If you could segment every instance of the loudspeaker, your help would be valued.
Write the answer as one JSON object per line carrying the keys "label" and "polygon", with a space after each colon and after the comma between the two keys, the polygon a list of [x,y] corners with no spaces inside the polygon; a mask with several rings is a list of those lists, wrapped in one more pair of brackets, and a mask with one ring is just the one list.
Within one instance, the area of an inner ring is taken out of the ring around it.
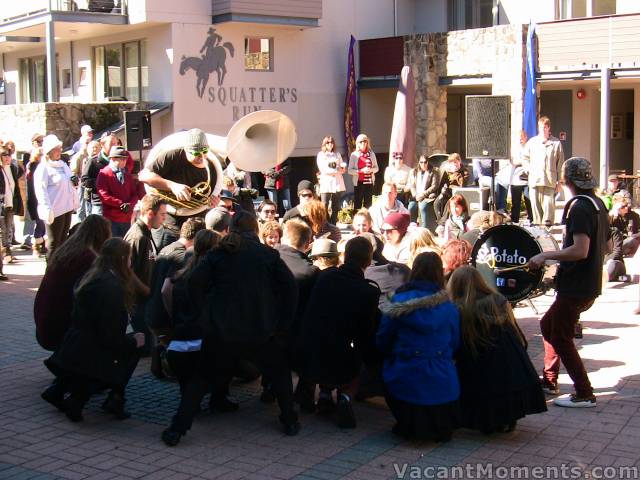
{"label": "loudspeaker", "polygon": [[486,187],[452,187],[452,195],[460,194],[464,197],[469,207],[469,215],[482,210],[489,210],[489,195],[490,189]]}
{"label": "loudspeaker", "polygon": [[510,158],[510,96],[473,95],[466,97],[466,158],[490,158],[495,159]]}
{"label": "loudspeaker", "polygon": [[139,111],[124,111],[125,131],[125,137],[126,149],[130,151],[137,151],[150,148],[152,145],[151,118],[150,110],[141,110]]}

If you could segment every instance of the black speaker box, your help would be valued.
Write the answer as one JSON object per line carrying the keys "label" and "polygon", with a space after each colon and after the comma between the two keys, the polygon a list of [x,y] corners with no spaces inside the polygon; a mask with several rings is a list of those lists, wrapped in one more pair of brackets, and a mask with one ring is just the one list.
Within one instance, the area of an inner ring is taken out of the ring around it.
{"label": "black speaker box", "polygon": [[138,151],[152,147],[151,116],[150,111],[146,110],[124,111],[125,131],[125,137],[126,149],[132,151]]}
{"label": "black speaker box", "polygon": [[466,97],[466,158],[486,158],[499,159],[510,158],[510,96],[475,95]]}

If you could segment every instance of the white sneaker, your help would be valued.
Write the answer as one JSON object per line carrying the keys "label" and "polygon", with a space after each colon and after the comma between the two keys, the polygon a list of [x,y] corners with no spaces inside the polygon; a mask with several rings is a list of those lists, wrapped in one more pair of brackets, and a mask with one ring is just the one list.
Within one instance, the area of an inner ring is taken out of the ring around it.
{"label": "white sneaker", "polygon": [[581,398],[574,394],[569,395],[564,395],[560,397],[554,399],[554,404],[561,407],[572,408],[591,408],[597,405],[595,396]]}

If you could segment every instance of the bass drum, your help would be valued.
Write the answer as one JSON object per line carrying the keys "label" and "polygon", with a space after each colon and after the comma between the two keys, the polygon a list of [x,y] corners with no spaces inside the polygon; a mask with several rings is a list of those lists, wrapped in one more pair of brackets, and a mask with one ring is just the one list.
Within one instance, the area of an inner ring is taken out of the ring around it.
{"label": "bass drum", "polygon": [[514,225],[498,225],[485,231],[474,245],[471,256],[472,265],[481,273],[487,283],[493,286],[513,304],[534,295],[546,277],[550,279],[555,275],[555,264],[550,268],[531,271],[525,268],[496,273],[496,269],[500,269],[519,266],[524,267],[532,257],[544,251],[554,251],[559,249],[557,241],[546,230],[534,227],[527,228]]}

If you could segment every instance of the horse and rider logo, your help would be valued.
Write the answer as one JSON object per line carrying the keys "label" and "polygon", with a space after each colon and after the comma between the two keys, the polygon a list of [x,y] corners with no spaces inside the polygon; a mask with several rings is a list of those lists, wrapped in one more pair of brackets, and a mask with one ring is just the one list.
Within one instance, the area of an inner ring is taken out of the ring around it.
{"label": "horse and rider logo", "polygon": [[226,50],[233,58],[234,54],[234,48],[232,42],[226,42],[222,43],[222,36],[216,33],[215,28],[211,27],[208,31],[208,36],[200,51],[201,57],[190,57],[182,56],[179,71],[180,75],[185,75],[189,69],[193,69],[196,73],[197,80],[196,85],[196,89],[199,97],[202,98],[204,94],[211,73],[216,71],[218,78],[218,86],[222,86],[227,71],[226,66]]}

